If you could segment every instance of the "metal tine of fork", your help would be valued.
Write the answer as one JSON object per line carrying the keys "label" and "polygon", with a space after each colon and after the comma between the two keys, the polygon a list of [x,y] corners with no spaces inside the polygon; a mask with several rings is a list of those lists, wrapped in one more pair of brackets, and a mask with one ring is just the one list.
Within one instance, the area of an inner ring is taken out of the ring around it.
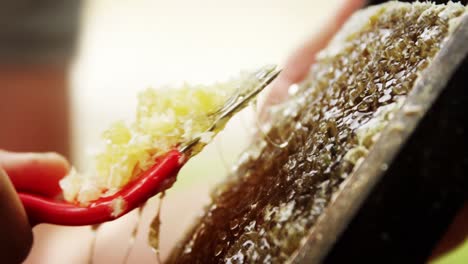
{"label": "metal tine of fork", "polygon": [[[222,107],[226,110],[222,111],[216,120],[215,120],[210,128],[205,131],[210,132],[214,131],[217,127],[222,126],[228,121],[230,117],[241,110],[245,106],[260,92],[266,87],[280,74],[281,70],[276,69],[276,67],[271,67],[265,70],[265,68],[261,70],[256,74],[256,78],[264,80],[253,89],[250,90],[246,93],[241,96],[237,97],[233,104],[232,102],[229,107]],[[193,147],[199,143],[201,139],[200,137],[197,137],[192,140],[186,144],[181,146],[180,151],[184,153],[191,151]]]}
{"label": "metal tine of fork", "polygon": [[[232,107],[233,104],[242,99],[248,92],[252,91],[252,89],[246,89],[245,86],[251,86],[248,82],[252,80],[252,78],[254,78],[261,81],[266,79],[271,73],[273,73],[277,66],[273,65],[267,65],[269,66],[264,66],[263,68],[252,74],[252,76],[242,83],[240,85],[235,91],[235,92],[226,102],[223,106],[214,112],[209,114],[209,116],[213,116],[218,115],[225,112]],[[258,89],[259,86],[257,86],[254,90]],[[263,89],[264,87],[260,88]]]}
{"label": "metal tine of fork", "polygon": [[248,93],[241,95],[234,105],[233,105],[222,114],[218,118],[213,125],[208,131],[211,131],[215,129],[218,123],[233,115],[239,111],[247,104],[259,93],[265,88],[280,74],[281,70],[278,70],[274,68],[266,72],[260,72],[261,75],[257,75],[259,79],[263,79],[260,85],[258,85],[253,89],[248,91]]}

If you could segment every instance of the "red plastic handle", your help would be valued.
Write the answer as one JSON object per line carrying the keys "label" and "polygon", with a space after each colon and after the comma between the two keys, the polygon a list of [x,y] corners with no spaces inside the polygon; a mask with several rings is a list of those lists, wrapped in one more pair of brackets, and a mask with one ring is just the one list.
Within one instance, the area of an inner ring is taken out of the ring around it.
{"label": "red plastic handle", "polygon": [[[86,207],[82,207],[62,201],[53,200],[53,199],[32,194],[19,193],[20,198],[27,213],[31,225],[46,223],[73,226],[98,224],[104,222],[113,220],[140,206],[150,198],[170,187],[176,179],[177,174],[186,161],[184,154],[176,150],[172,150],[164,156],[158,159],[155,165],[145,172],[135,180],[131,182],[118,192],[110,196],[101,198],[91,203]],[[116,206],[120,209],[115,210]]]}

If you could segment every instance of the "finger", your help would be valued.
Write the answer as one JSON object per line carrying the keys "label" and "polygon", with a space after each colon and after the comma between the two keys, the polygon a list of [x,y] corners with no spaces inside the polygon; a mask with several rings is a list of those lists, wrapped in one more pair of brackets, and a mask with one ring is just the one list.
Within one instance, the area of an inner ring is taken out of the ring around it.
{"label": "finger", "polygon": [[29,252],[32,244],[32,232],[25,212],[14,189],[5,172],[0,167],[0,248],[0,257],[1,263],[20,263],[25,259]]}
{"label": "finger", "polygon": [[302,80],[307,74],[311,66],[315,61],[315,57],[318,52],[324,48],[336,33],[353,13],[364,5],[366,1],[364,0],[341,0],[342,4],[325,25],[324,27],[307,42],[292,54],[286,62],[283,71],[271,85],[270,92],[263,106],[273,105],[284,100],[287,96],[287,90],[289,86]]}
{"label": "finger", "polygon": [[54,197],[60,194],[61,190],[59,186],[59,180],[63,178],[69,171],[69,164],[65,158],[55,153],[16,153],[4,151],[0,151],[0,167],[4,169],[10,178],[17,191],[37,194],[50,197]]}

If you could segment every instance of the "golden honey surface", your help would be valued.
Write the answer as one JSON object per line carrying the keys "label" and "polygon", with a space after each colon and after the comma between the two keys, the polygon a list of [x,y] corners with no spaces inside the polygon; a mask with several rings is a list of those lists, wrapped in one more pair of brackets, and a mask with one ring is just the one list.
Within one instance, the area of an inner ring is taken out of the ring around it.
{"label": "golden honey surface", "polygon": [[[442,5],[390,3],[364,11],[363,17],[355,16],[350,25],[360,19],[366,21],[350,32],[339,33],[343,37],[319,55],[306,80],[301,83],[293,96],[280,107],[275,110],[270,131],[241,157],[241,162],[232,176],[213,192],[211,204],[207,206],[205,214],[188,234],[186,238],[173,253],[169,263],[284,263],[298,248],[302,240],[329,203],[332,197],[366,155],[378,138],[379,134],[411,90],[418,76],[440,49],[449,33],[453,19],[464,13],[466,8],[457,4]],[[281,142],[287,139],[287,143],[281,147],[270,142]]]}

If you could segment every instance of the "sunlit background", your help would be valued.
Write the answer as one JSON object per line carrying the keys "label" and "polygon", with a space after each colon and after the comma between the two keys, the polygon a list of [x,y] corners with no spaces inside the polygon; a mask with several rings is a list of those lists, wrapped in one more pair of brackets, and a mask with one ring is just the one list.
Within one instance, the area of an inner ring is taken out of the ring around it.
{"label": "sunlit background", "polygon": [[[316,0],[238,0],[234,1],[206,0],[191,1],[187,0],[164,1],[160,0],[87,0],[84,7],[78,54],[71,71],[71,87],[73,131],[73,162],[77,168],[82,170],[89,167],[89,155],[98,144],[100,133],[111,121],[133,118],[137,93],[146,88],[180,81],[207,82],[226,78],[235,74],[242,69],[250,69],[270,63],[281,64],[293,50],[322,26],[341,1],[337,0],[322,1]],[[210,146],[184,168],[174,188],[170,190],[162,204],[161,257],[165,257],[170,249],[200,212],[202,207],[208,200],[210,188],[226,175],[233,162],[246,146],[253,125],[251,109],[235,118]],[[35,244],[29,263],[86,263],[92,236],[88,228],[60,228],[40,227],[34,232],[51,232]],[[101,228],[98,234],[95,255],[95,263],[122,263],[132,227],[136,220],[136,213]],[[157,260],[146,243],[148,223],[156,212],[158,201],[154,199],[145,210],[138,238],[127,263],[153,263]]]}

